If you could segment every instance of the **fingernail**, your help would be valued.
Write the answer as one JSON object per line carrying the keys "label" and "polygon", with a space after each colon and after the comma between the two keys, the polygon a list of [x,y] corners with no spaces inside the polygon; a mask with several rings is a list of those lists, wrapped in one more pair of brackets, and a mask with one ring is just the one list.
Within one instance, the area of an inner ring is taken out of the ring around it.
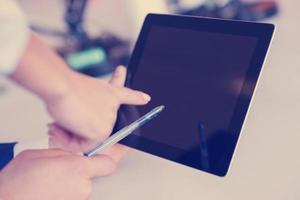
{"label": "fingernail", "polygon": [[118,71],[116,72],[122,72],[125,68],[125,67],[121,65],[119,66],[118,66],[116,70]]}
{"label": "fingernail", "polygon": [[144,93],[143,92],[143,97],[146,101],[150,101],[151,99],[151,98],[148,94]]}

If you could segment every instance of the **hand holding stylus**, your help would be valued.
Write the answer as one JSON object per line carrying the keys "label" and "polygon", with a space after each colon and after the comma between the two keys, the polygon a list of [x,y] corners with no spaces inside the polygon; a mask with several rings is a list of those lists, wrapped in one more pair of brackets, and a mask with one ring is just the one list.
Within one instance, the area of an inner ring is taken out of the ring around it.
{"label": "hand holding stylus", "polygon": [[165,107],[165,106],[162,105],[155,108],[140,118],[128,125],[123,128],[115,133],[102,143],[91,150],[85,153],[84,155],[88,157],[101,153],[110,147],[114,145],[123,139],[128,136],[136,130],[145,124],[150,121],[154,118],[161,112],[162,112]]}
{"label": "hand holding stylus", "polygon": [[[83,108],[78,100],[77,100],[68,106],[69,112],[67,109],[63,112],[60,109],[60,113],[67,113],[64,115],[72,116],[73,121],[65,121],[71,124],[69,125],[75,124],[74,129],[67,129],[59,123],[56,123],[49,126],[49,133],[50,137],[49,142],[49,146],[53,148],[59,148],[74,152],[84,152],[93,148],[98,144],[106,139],[110,135],[116,119],[116,115],[120,104],[143,104],[148,102],[148,100],[142,98],[143,93],[137,93],[141,95],[141,99],[136,95],[130,95],[133,94],[138,94],[133,90],[123,87],[126,75],[126,68],[121,66],[117,68],[110,81],[110,86],[104,86],[109,88],[116,93],[110,93],[109,91],[102,93],[100,90],[98,95],[96,84],[99,84],[98,80],[90,80],[95,87],[85,91],[85,95],[81,94],[81,98],[86,102]],[[111,150],[117,158],[121,157],[126,148],[117,144],[117,150]],[[110,101],[104,94],[110,94]],[[88,130],[83,128],[89,126]],[[86,77],[84,78],[88,79],[90,78]]]}

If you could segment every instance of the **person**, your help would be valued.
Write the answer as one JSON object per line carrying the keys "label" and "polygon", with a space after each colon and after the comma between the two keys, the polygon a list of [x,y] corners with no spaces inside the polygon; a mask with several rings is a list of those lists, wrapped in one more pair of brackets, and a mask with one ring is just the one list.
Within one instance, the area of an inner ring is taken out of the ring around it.
{"label": "person", "polygon": [[0,199],[9,200],[13,199],[32,200],[36,199],[79,200],[87,199],[91,192],[91,181],[94,177],[110,175],[115,169],[117,162],[125,155],[128,149],[121,145],[115,145],[104,154],[88,158],[82,156],[82,152],[102,141],[110,135],[115,122],[118,109],[121,104],[144,105],[150,101],[150,96],[142,92],[132,90],[123,86],[127,69],[121,66],[117,67],[109,82],[92,78],[78,73],[70,69],[60,57],[27,28],[26,21],[19,7],[12,1],[0,0],[0,22],[1,26],[0,37],[0,73],[6,76],[28,90],[35,94],[44,101],[47,110],[55,122],[49,125],[50,149],[34,150],[27,150],[20,153],[0,171]]}

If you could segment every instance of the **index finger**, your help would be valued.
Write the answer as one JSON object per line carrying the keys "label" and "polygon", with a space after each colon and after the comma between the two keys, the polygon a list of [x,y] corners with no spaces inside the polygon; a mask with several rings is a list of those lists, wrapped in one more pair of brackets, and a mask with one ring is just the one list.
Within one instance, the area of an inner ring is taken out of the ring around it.
{"label": "index finger", "polygon": [[116,88],[116,94],[119,99],[121,104],[141,105],[147,104],[151,99],[151,97],[147,94],[143,92],[139,91],[124,87],[118,87],[120,88]]}

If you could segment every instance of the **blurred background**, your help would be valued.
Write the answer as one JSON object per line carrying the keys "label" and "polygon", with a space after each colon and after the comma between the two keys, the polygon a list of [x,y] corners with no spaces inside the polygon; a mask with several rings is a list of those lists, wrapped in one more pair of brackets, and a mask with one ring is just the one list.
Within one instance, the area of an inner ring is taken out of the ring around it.
{"label": "blurred background", "polygon": [[279,12],[279,4],[274,0],[168,0],[151,1],[131,0],[53,0],[49,1],[43,0],[19,0],[20,3],[27,15],[32,29],[48,41],[59,53],[73,69],[92,76],[100,76],[108,74],[119,64],[127,64],[129,57],[145,16],[148,12],[191,15],[251,21],[263,21],[277,17]]}

